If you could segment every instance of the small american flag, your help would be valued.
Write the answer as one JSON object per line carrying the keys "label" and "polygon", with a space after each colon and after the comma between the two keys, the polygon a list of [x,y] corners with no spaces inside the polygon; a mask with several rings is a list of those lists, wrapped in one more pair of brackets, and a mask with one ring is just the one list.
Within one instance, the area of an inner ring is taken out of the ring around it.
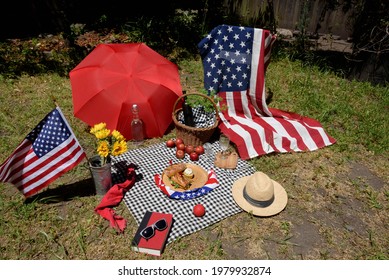
{"label": "small american flag", "polygon": [[13,184],[23,193],[26,198],[36,193],[48,185],[60,176],[79,164],[81,160],[85,158],[85,153],[73,133],[59,107],[57,107],[46,116],[26,137],[15,150],[0,167],[0,181]]}
{"label": "small american flag", "polygon": [[221,132],[227,135],[236,145],[241,158],[247,159],[273,152],[282,152],[314,150],[335,143],[335,139],[331,138],[317,121],[297,114],[267,107],[266,100],[265,73],[270,60],[271,49],[276,37],[267,30],[255,28],[221,25],[212,30],[198,45],[202,59],[204,71],[204,86],[207,91],[216,93],[224,99],[220,103],[221,107],[227,107],[227,110],[219,112],[221,121],[219,125]]}

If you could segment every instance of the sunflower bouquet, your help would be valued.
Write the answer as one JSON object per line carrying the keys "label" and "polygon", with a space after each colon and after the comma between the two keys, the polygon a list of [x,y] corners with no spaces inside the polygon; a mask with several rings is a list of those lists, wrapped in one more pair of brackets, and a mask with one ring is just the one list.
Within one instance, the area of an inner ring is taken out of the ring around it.
{"label": "sunflower bouquet", "polygon": [[97,139],[97,151],[101,159],[101,166],[105,165],[109,161],[111,156],[117,156],[127,151],[127,143],[123,135],[119,131],[115,130],[112,131],[106,128],[106,123],[100,123],[95,125],[91,128],[90,133],[94,135]]}

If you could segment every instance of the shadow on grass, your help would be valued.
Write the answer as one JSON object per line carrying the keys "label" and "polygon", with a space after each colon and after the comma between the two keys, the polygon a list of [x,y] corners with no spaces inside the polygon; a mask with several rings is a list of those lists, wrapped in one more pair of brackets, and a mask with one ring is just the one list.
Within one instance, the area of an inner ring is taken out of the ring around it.
{"label": "shadow on grass", "polygon": [[[92,177],[78,182],[72,184],[59,186],[53,189],[48,189],[37,194],[27,198],[24,202],[26,204],[34,202],[44,203],[46,204],[57,203],[63,201],[68,201],[74,198],[79,197],[84,197],[97,195]],[[133,168],[138,169],[138,166],[134,164],[129,164],[124,161],[114,163],[114,167],[117,171],[118,175],[116,176],[116,180],[113,178],[113,184],[118,184],[124,182],[129,168]],[[144,175],[136,173],[136,181],[141,181]]]}
{"label": "shadow on grass", "polygon": [[48,204],[53,203],[57,203],[63,201],[67,201],[71,200],[76,197],[81,197],[92,196],[96,194],[94,184],[92,178],[89,178],[72,184],[59,186],[53,189],[49,189],[26,199],[24,203],[27,204],[35,201],[36,202]]}

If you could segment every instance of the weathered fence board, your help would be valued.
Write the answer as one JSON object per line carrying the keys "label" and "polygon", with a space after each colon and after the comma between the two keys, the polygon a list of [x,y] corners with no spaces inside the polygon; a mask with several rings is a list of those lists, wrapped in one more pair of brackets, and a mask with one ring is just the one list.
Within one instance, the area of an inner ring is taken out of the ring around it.
{"label": "weathered fence board", "polygon": [[[297,29],[302,20],[302,14],[304,11],[304,3],[308,6],[306,16],[306,32],[315,33],[331,34],[339,36],[342,39],[346,39],[352,34],[352,30],[348,23],[350,12],[344,13],[341,8],[339,8],[333,11],[329,10],[324,12],[326,1],[322,0],[273,0],[274,14],[276,19],[277,27],[289,29],[293,30]],[[230,13],[240,16],[244,21],[249,22],[257,18],[267,1],[265,0],[224,0],[224,5],[230,9]]]}

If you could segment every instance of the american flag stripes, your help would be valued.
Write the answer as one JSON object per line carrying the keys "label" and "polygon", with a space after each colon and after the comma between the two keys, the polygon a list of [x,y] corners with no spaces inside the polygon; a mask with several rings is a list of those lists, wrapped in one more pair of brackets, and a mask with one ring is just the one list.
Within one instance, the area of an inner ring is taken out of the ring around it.
{"label": "american flag stripes", "polygon": [[0,181],[13,184],[23,193],[26,198],[36,193],[48,185],[60,176],[73,168],[86,156],[82,148],[78,142],[59,107],[57,107],[46,116],[26,137],[15,150],[0,167]]}
{"label": "american flag stripes", "polygon": [[228,110],[219,112],[221,121],[219,125],[221,132],[229,136],[230,140],[235,143],[242,159],[247,159],[274,152],[311,151],[333,144],[335,140],[326,133],[319,122],[310,118],[268,107],[266,101],[265,73],[270,60],[271,49],[276,37],[267,30],[255,28],[221,25],[212,30],[198,45],[202,59],[204,71],[204,87],[210,92],[214,92],[224,99],[220,102],[221,106],[226,105]]}

